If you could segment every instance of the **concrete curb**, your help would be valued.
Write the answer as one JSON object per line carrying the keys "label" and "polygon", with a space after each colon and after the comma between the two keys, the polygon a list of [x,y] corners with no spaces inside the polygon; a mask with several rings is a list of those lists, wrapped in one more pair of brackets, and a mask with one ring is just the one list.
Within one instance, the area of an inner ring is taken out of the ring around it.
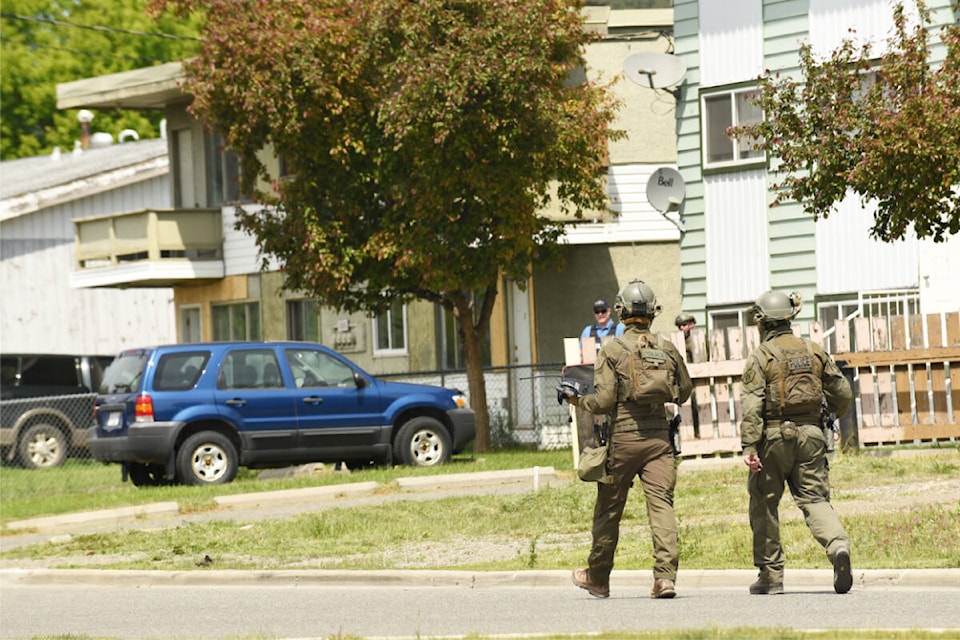
{"label": "concrete curb", "polygon": [[415,491],[460,488],[468,486],[486,486],[502,484],[529,483],[532,489],[536,490],[542,486],[549,486],[557,481],[557,475],[554,467],[542,467],[536,466],[528,469],[490,471],[473,473],[449,474],[403,478],[398,478],[396,482],[401,490],[408,491]]}
{"label": "concrete curb", "polygon": [[[400,586],[482,588],[505,587],[571,587],[570,570],[532,571],[462,571],[416,570],[360,571],[332,570],[249,571],[235,570],[151,571],[68,569],[0,569],[0,582],[21,585],[79,585],[108,584],[113,587],[130,586],[212,586],[219,585],[242,586],[260,585],[281,586]],[[866,570],[854,572],[854,589],[960,589],[960,570],[906,570]],[[680,570],[677,581],[678,589],[746,589],[756,577],[755,570]],[[832,570],[792,570],[785,571],[785,588],[787,592],[807,589],[832,590]],[[611,577],[611,588],[650,588],[653,583],[651,571],[614,571]]]}
{"label": "concrete curb", "polygon": [[29,529],[34,530],[46,530],[60,528],[73,525],[79,525],[95,523],[115,522],[149,516],[175,514],[179,513],[179,506],[177,502],[162,502],[157,503],[89,512],[82,512],[51,516],[9,522],[5,525],[10,529],[19,530]]}

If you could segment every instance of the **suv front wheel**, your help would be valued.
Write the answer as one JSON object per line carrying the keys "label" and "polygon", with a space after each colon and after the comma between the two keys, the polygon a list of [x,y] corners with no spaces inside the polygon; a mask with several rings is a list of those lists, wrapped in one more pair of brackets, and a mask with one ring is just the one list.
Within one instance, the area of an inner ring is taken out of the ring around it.
{"label": "suv front wheel", "polygon": [[435,466],[449,461],[452,453],[452,446],[450,437],[446,429],[441,422],[432,417],[421,416],[409,420],[399,431],[395,440],[394,454],[396,459],[403,464],[415,466]]}
{"label": "suv front wheel", "polygon": [[237,474],[239,463],[239,456],[236,448],[229,438],[219,432],[205,431],[190,436],[182,444],[177,455],[177,476],[184,485],[216,485],[230,483]]}

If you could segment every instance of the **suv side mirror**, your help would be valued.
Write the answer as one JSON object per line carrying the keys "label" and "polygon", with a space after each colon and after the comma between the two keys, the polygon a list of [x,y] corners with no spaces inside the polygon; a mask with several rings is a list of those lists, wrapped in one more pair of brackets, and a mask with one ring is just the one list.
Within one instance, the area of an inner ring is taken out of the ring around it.
{"label": "suv side mirror", "polygon": [[353,378],[357,388],[362,389],[367,386],[367,382],[365,378],[358,372],[353,372]]}

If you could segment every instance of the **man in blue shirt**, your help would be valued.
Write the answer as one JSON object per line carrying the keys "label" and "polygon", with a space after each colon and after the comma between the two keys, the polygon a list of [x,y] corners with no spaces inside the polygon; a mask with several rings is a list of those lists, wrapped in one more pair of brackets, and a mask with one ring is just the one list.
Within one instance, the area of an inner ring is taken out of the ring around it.
{"label": "man in blue shirt", "polygon": [[600,351],[602,338],[606,336],[618,336],[623,334],[625,328],[622,323],[616,323],[612,320],[610,307],[604,299],[598,299],[593,303],[594,322],[584,328],[581,335],[581,339],[593,336],[596,340],[596,349],[598,353]]}

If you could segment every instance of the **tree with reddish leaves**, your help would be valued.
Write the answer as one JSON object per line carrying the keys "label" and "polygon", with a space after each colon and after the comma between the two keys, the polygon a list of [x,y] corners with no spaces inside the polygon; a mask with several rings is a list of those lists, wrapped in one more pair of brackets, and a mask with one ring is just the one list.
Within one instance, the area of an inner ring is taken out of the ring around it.
{"label": "tree with reddish leaves", "polygon": [[[325,304],[346,310],[378,313],[396,301],[425,300],[441,305],[457,318],[464,351],[471,402],[479,421],[474,450],[489,450],[490,433],[481,354],[501,277],[524,286],[533,267],[557,262],[563,226],[537,214],[554,197],[571,213],[607,208],[604,182],[607,141],[622,134],[608,129],[619,107],[608,86],[568,82],[592,37],[583,27],[580,0],[153,0],[153,11],[204,15],[200,55],[186,63],[186,90],[195,97],[191,110],[224,135],[241,158],[242,188],[268,207],[240,215],[238,226],[255,236],[262,254],[280,262],[288,289],[307,292]],[[279,181],[268,175],[259,153],[272,147],[293,169],[294,179]],[[256,190],[265,180],[273,188]]]}
{"label": "tree with reddish leaves", "polygon": [[764,149],[777,164],[776,170],[786,177],[771,186],[776,193],[773,206],[791,199],[801,203],[805,212],[826,218],[851,190],[866,204],[875,204],[876,214],[870,235],[887,242],[904,238],[911,226],[917,237],[943,241],[960,230],[960,26],[955,19],[940,29],[946,56],[938,66],[930,60],[931,12],[922,0],[916,0],[919,20],[911,23],[901,2],[894,7],[895,32],[888,42],[887,52],[878,60],[868,44],[857,47],[848,39],[827,60],[817,61],[808,43],[800,48],[801,82],[769,71],[759,78],[759,93],[754,102],[762,108],[765,118],[761,123],[729,129],[730,136],[755,140],[755,148]]}

